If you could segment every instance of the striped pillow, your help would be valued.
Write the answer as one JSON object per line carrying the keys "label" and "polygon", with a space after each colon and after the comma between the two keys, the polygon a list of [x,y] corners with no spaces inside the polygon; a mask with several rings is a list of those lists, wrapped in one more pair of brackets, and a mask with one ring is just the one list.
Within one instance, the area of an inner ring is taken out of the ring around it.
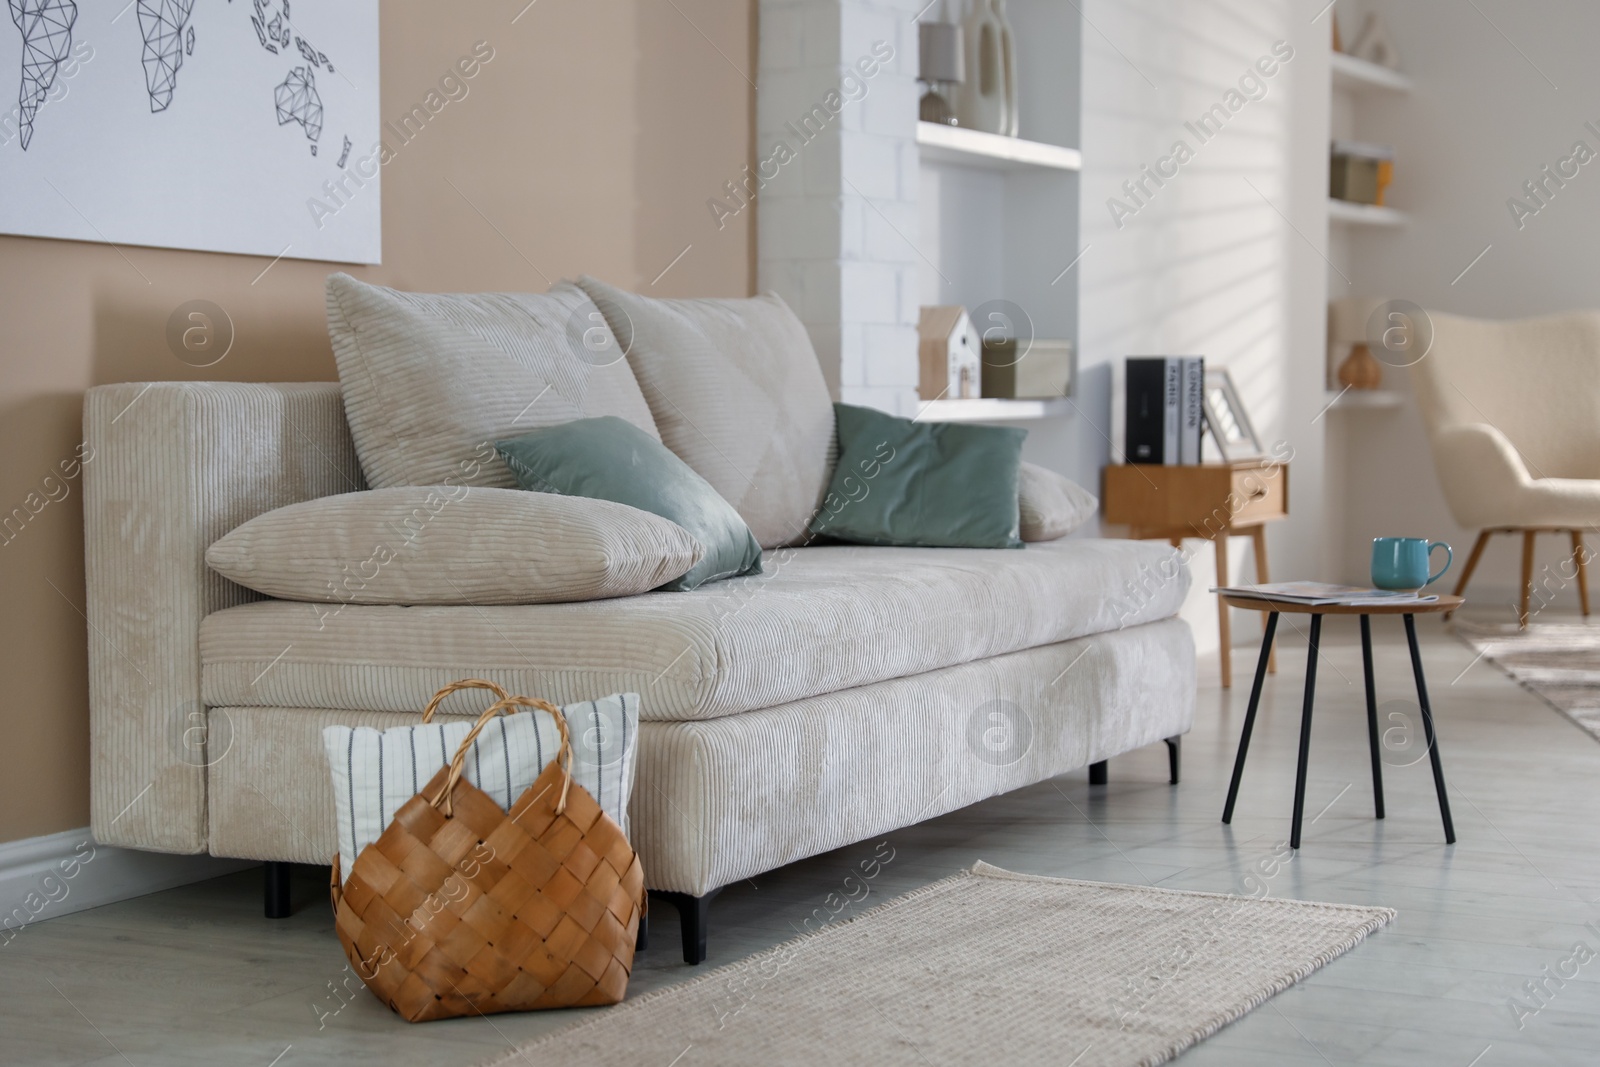
{"label": "striped pillow", "polygon": [[[335,795],[341,878],[347,879],[356,856],[383,833],[398,809],[418,793],[452,757],[472,728],[473,719],[456,720],[378,730],[368,727],[329,726],[322,731]],[[563,707],[573,747],[572,780],[585,788],[626,833],[627,807],[634,779],[639,717],[639,696],[628,692]],[[464,777],[508,810],[559,752],[559,730],[546,712],[526,711],[494,718],[475,740],[465,759]]]}

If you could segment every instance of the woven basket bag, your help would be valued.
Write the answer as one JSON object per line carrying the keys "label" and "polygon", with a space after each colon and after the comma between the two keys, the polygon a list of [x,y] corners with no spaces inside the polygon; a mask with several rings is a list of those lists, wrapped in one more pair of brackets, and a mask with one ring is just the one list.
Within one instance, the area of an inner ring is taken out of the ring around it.
{"label": "woven basket bag", "polygon": [[[564,716],[546,701],[510,695],[493,683],[471,678],[440,689],[422,714],[426,724],[449,693],[468,688],[487,689],[498,698],[479,718],[450,763],[397,812],[382,834],[353,860],[348,880],[341,883],[338,855],[334,857],[331,889],[337,935],[353,968],[375,995],[410,1022],[511,1011],[614,1004],[623,998],[631,970],[644,899],[643,867],[620,828],[571,776],[572,749]],[[550,713],[560,729],[561,751],[508,812],[462,776],[468,749],[494,716],[520,707]]]}

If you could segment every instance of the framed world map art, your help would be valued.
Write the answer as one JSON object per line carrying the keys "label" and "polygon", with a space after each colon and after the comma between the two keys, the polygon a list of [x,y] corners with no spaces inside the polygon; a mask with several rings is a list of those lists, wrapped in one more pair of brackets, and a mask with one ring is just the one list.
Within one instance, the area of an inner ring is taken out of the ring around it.
{"label": "framed world map art", "polygon": [[381,262],[378,0],[4,0],[9,19],[0,18],[0,232],[19,235],[360,263]]}

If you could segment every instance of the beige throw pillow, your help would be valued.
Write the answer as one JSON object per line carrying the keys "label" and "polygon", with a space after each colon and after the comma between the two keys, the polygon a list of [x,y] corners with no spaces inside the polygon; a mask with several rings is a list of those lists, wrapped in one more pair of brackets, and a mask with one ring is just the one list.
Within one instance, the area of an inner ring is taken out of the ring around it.
{"label": "beige throw pillow", "polygon": [[1066,536],[1080,528],[1092,518],[1098,509],[1098,500],[1094,495],[1060,474],[1024,461],[1019,471],[1019,504],[1021,537],[1024,542],[1036,542],[1053,540]]}
{"label": "beige throw pillow", "polygon": [[209,546],[206,563],[236,583],[280,599],[344,604],[493,605],[586,601],[643,593],[679,577],[700,560],[704,550],[685,530],[667,519],[612,501],[481,487],[440,486],[390,488],[325,497],[272,510],[245,523]]}
{"label": "beige throw pillow", "polygon": [[661,300],[642,297],[586,277],[577,282],[602,310],[638,379],[664,443],[733,505],[764,549],[802,542],[827,486],[834,429],[833,404],[805,327],[775,293],[748,299]]}
{"label": "beige throw pillow", "polygon": [[462,484],[515,488],[515,481],[492,442],[579,418],[615,415],[659,438],[650,410],[626,361],[609,339],[601,313],[578,287],[563,282],[545,294],[419,294],[368,285],[344,274],[333,274],[325,287],[329,329],[343,391],[346,414],[364,473],[371,487]]}

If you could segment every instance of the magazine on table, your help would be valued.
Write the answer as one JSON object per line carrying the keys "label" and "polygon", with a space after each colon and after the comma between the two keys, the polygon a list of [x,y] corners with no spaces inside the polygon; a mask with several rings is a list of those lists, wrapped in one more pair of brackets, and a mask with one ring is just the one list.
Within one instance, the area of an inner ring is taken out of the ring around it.
{"label": "magazine on table", "polygon": [[1211,592],[1234,597],[1303,604],[1310,606],[1339,604],[1363,606],[1403,603],[1424,603],[1438,601],[1438,595],[1308,581],[1283,582],[1213,588]]}

